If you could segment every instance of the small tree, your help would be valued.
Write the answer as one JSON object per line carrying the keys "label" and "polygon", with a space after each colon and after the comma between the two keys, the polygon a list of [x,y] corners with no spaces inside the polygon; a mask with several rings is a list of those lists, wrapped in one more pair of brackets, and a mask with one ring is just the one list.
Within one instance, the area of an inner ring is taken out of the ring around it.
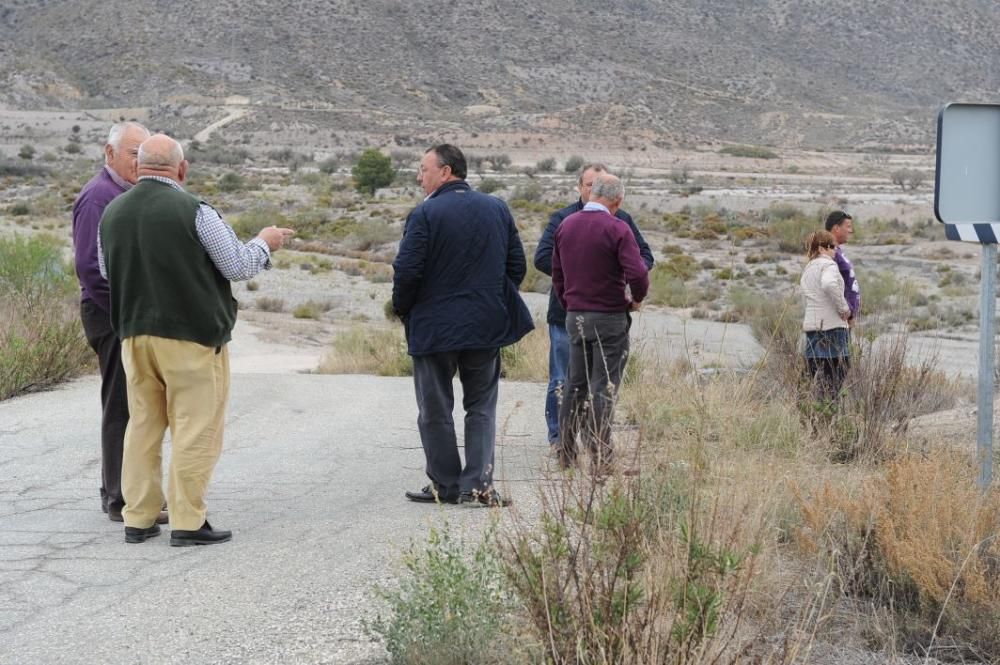
{"label": "small tree", "polygon": [[904,190],[908,189],[915,190],[921,186],[924,180],[924,176],[922,172],[914,169],[901,169],[894,171],[891,175],[892,182]]}
{"label": "small tree", "polygon": [[583,157],[575,155],[568,158],[565,163],[564,168],[564,172],[575,174],[584,165],[585,161]]}
{"label": "small tree", "polygon": [[240,191],[246,188],[246,182],[242,175],[232,172],[228,172],[219,179],[218,186],[221,191],[226,192],[235,192]]}
{"label": "small tree", "polygon": [[335,156],[330,156],[320,162],[319,169],[322,173],[329,174],[335,173],[339,167],[339,159]]}
{"label": "small tree", "polygon": [[355,186],[358,191],[372,196],[376,189],[387,186],[392,183],[395,176],[395,170],[392,165],[391,158],[383,154],[376,148],[365,149],[352,170]]}
{"label": "small tree", "polygon": [[541,160],[537,162],[535,167],[538,172],[542,173],[546,173],[551,172],[555,170],[556,162],[555,158],[550,157]]}
{"label": "small tree", "polygon": [[24,144],[20,149],[18,155],[21,159],[28,160],[33,159],[36,153],[35,147],[29,144]]}

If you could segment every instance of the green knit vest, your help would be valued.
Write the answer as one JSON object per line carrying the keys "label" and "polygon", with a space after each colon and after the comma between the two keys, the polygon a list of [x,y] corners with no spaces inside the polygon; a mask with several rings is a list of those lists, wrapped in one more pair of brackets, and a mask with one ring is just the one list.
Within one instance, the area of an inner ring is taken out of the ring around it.
{"label": "green knit vest", "polygon": [[147,179],[139,181],[132,189],[113,200],[104,211],[100,225],[100,233],[111,296],[111,316],[113,328],[121,339],[139,335],[148,335],[195,342],[207,346],[219,347],[229,341],[236,318],[236,303],[232,296],[230,282],[218,272],[198,237],[195,220],[200,202],[198,198],[162,182]]}

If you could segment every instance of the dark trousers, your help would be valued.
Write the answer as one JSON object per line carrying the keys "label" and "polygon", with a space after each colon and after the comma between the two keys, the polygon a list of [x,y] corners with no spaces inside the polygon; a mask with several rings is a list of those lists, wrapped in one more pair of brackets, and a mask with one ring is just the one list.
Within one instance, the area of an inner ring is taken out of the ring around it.
{"label": "dark trousers", "polygon": [[[492,487],[496,430],[496,410],[500,372],[499,349],[447,352],[413,357],[413,372],[418,412],[418,427],[426,459],[426,473],[442,497],[456,497],[459,492],[484,491]],[[454,405],[453,380],[457,370],[463,389],[465,456],[464,469],[458,450],[453,414]]]}
{"label": "dark trousers", "polygon": [[569,336],[569,359],[567,377],[559,416],[561,453],[564,462],[571,462],[577,456],[577,436],[581,437],[599,463],[606,464],[612,461],[613,449],[611,433],[615,405],[629,350],[629,316],[625,313],[567,312],[566,328]]}
{"label": "dark trousers", "polygon": [[124,436],[129,417],[127,399],[126,378],[122,362],[120,341],[112,328],[109,314],[90,301],[82,301],[81,306],[81,317],[87,341],[97,354],[102,381],[101,386],[102,419],[101,426],[101,484],[100,493],[103,505],[107,508],[121,509],[125,503],[121,488],[121,478]]}

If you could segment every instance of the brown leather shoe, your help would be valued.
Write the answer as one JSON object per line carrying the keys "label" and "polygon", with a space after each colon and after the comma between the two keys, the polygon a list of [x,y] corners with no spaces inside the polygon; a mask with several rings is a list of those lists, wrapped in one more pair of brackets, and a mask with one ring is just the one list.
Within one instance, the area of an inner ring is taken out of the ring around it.
{"label": "brown leather shoe", "polygon": [[169,516],[168,512],[164,510],[159,513],[155,520],[155,524],[169,524]]}

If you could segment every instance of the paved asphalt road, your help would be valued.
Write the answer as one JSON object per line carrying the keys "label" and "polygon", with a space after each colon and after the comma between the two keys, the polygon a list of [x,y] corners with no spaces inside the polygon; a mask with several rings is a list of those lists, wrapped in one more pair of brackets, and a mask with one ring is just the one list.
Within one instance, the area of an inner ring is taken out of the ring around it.
{"label": "paved asphalt road", "polygon": [[[143,544],[125,545],[122,524],[111,523],[99,510],[98,380],[89,376],[57,389],[0,403],[0,660],[1,664],[100,663],[383,663],[385,652],[365,635],[361,622],[377,608],[372,587],[391,578],[400,554],[412,539],[423,542],[429,525],[447,520],[457,530],[477,529],[486,524],[488,510],[454,506],[441,508],[405,502],[402,491],[424,485],[411,379],[373,377],[234,373],[224,451],[208,493],[211,522],[234,531],[233,542],[208,547],[170,548],[168,532]],[[499,487],[527,507],[534,499],[534,481],[546,450],[542,412],[544,384],[502,384],[499,414],[501,437],[497,458]]]}

